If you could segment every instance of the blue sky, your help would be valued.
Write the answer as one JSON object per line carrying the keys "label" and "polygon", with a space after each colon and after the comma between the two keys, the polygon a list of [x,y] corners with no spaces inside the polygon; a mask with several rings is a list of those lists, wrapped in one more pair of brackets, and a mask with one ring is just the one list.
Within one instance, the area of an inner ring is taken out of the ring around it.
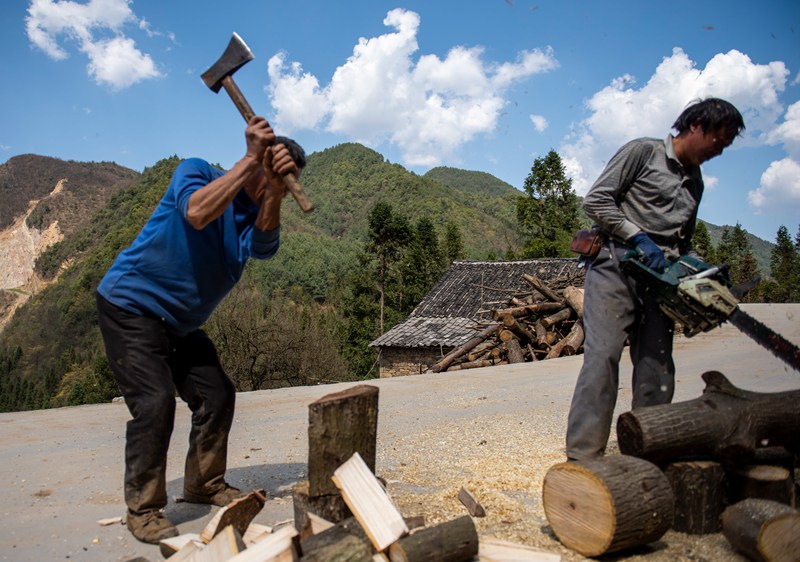
{"label": "blue sky", "polygon": [[563,157],[577,193],[584,194],[615,150],[626,141],[641,136],[665,137],[678,114],[693,99],[716,95],[732,101],[744,113],[748,131],[725,154],[703,165],[707,188],[699,216],[713,224],[741,224],[750,232],[773,242],[780,224],[794,235],[800,223],[800,3],[795,0],[761,2],[684,0],[670,2],[542,0],[432,0],[426,1],[268,0],[93,0],[89,1],[5,0],[0,7],[0,64],[7,81],[0,93],[0,163],[17,154],[32,153],[79,161],[113,161],[140,171],[167,156],[198,156],[229,167],[244,154],[243,121],[224,92],[213,94],[199,77],[221,55],[233,32],[240,34],[256,57],[236,73],[235,80],[257,113],[268,117],[277,133],[294,137],[311,153],[345,142],[361,142],[417,174],[441,165],[488,172],[520,189],[535,159],[554,149]]}

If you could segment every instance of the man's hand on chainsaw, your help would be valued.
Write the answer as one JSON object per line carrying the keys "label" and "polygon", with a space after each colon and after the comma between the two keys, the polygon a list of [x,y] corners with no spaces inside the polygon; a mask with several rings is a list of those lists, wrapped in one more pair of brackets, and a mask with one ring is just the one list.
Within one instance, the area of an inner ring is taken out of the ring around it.
{"label": "man's hand on chainsaw", "polygon": [[645,232],[641,231],[628,239],[628,244],[634,248],[641,256],[641,261],[649,268],[657,272],[661,273],[669,264],[663,252]]}

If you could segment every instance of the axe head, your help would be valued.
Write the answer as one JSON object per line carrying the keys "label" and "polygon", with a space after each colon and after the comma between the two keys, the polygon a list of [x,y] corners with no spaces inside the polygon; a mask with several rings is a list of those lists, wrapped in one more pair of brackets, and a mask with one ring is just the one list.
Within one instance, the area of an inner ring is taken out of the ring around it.
{"label": "axe head", "polygon": [[210,89],[216,93],[220,90],[223,78],[233,74],[242,66],[254,58],[252,53],[249,48],[235,31],[224,53],[202,76],[203,81]]}

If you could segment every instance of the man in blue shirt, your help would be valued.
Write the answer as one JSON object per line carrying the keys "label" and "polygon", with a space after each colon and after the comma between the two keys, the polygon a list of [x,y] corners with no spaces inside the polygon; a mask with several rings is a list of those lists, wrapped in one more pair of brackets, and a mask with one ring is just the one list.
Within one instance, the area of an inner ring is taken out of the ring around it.
{"label": "man in blue shirt", "polygon": [[214,345],[200,327],[238,281],[249,258],[269,259],[277,252],[280,240],[280,207],[286,192],[282,174],[298,174],[305,164],[304,150],[292,140],[276,136],[264,117],[253,117],[245,130],[246,154],[226,173],[199,159],[187,159],[178,166],[163,199],[130,247],[122,251],[99,285],[97,296],[100,328],[111,368],[133,418],[127,423],[126,440],[125,500],[128,507],[127,526],[138,540],[154,544],[179,532],[165,516],[167,451],[174,423],[176,390],[192,411],[192,426],[184,476],[184,500],[222,506],[243,494],[225,481],[228,437],[234,414],[235,387],[221,368]]}

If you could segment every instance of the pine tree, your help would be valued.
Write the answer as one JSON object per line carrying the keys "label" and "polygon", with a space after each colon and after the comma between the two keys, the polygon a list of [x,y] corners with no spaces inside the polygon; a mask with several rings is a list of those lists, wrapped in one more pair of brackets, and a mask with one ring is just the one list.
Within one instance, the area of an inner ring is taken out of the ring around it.
{"label": "pine tree", "polygon": [[716,255],[706,224],[698,219],[692,241],[692,246],[697,253],[700,254],[707,263],[716,263]]}
{"label": "pine tree", "polygon": [[396,288],[402,296],[400,311],[403,315],[409,314],[439,279],[444,271],[444,259],[433,222],[428,217],[422,217],[418,222],[414,230],[414,235],[402,267],[401,286]]}
{"label": "pine tree", "polygon": [[443,245],[444,254],[447,259],[449,264],[464,257],[463,239],[460,229],[456,223],[451,220],[445,224],[445,233]]}
{"label": "pine tree", "polygon": [[545,157],[536,159],[524,183],[525,195],[518,198],[517,207],[517,219],[522,232],[528,239],[522,251],[522,258],[570,256],[569,244],[579,225],[579,200],[572,188],[572,180],[566,176],[565,168],[559,154],[551,149]]}
{"label": "pine tree", "polygon": [[[738,221],[734,228],[724,226],[721,239],[717,249],[716,256],[718,263],[730,265],[730,278],[734,286],[751,280],[760,274],[752,249],[747,232]],[[746,302],[758,302],[760,298],[758,287],[742,299]]]}
{"label": "pine tree", "polygon": [[793,243],[788,230],[785,226],[781,225],[777,231],[776,244],[771,253],[770,260],[771,273],[775,283],[770,286],[771,290],[767,297],[770,302],[800,302],[800,253]]}

